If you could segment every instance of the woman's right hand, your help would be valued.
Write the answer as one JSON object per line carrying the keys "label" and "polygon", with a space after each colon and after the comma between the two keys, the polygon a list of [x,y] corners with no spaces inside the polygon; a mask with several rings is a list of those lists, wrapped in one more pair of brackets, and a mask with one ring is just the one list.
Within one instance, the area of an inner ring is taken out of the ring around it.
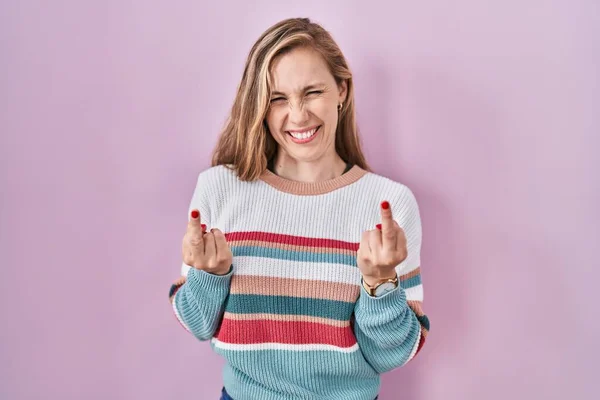
{"label": "woman's right hand", "polygon": [[232,264],[232,253],[224,235],[220,230],[216,229],[206,232],[206,225],[200,223],[200,214],[198,210],[192,210],[186,233],[183,239],[182,253],[184,263],[197,269],[216,275],[226,275],[229,271]]}

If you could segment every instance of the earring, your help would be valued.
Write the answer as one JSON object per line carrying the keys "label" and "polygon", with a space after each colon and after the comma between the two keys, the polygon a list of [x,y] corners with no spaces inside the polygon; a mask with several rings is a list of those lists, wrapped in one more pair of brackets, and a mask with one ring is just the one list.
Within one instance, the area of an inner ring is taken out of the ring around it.
{"label": "earring", "polygon": [[343,104],[342,102],[338,104],[338,110],[341,111]]}

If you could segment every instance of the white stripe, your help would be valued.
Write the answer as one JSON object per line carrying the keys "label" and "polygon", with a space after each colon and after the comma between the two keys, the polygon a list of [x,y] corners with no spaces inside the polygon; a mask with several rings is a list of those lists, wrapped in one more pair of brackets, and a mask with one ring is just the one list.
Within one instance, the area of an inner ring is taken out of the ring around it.
{"label": "white stripe", "polygon": [[396,272],[397,272],[399,276],[408,274],[418,269],[421,266],[418,263],[411,266],[407,263],[407,259],[400,264],[396,267]]}
{"label": "white stripe", "polygon": [[410,355],[405,364],[409,362],[412,358],[413,359],[416,353],[421,340],[421,331],[422,329],[420,323],[419,324],[419,330],[416,342],[414,345]]}
{"label": "white stripe", "polygon": [[419,285],[406,289],[405,290],[406,298],[408,302],[410,300],[415,301],[423,301],[423,286],[424,285],[420,284]]}
{"label": "white stripe", "polygon": [[179,292],[178,290],[173,297],[173,302],[172,304],[174,313],[177,318],[184,328],[189,332],[191,332],[187,325],[185,324],[178,311],[176,305],[176,298]]}
{"label": "white stripe", "polygon": [[184,263],[182,263],[181,270],[181,276],[187,277],[189,271],[192,267]]}
{"label": "white stripe", "polygon": [[[391,202],[394,218],[406,232],[410,256],[412,248],[420,244],[420,220],[416,200],[410,189],[403,184],[375,174],[369,173],[351,185],[318,196],[300,196],[282,192],[263,181],[244,182],[237,179],[234,172],[222,165],[208,169],[200,173],[190,208],[197,207],[204,211],[203,203],[208,211],[202,214],[213,218],[208,223],[226,232],[244,230],[259,231],[307,237],[321,237],[355,243],[360,242],[362,231],[373,229],[380,220],[379,203],[386,199]],[[326,225],[320,221],[331,221]],[[357,218],[348,218],[349,214]]]}
{"label": "white stripe", "polygon": [[248,256],[239,256],[234,258],[234,274],[286,278],[291,278],[353,284],[360,284],[360,272],[358,268],[340,264],[310,262],[306,262],[283,260],[268,258]]}
{"label": "white stripe", "polygon": [[304,344],[300,345],[276,343],[244,344],[233,344],[221,342],[216,338],[212,338],[211,341],[217,348],[233,351],[249,351],[272,350],[299,351],[332,351],[344,353],[351,353],[359,350],[358,343],[348,348],[343,348],[331,345],[321,344]]}

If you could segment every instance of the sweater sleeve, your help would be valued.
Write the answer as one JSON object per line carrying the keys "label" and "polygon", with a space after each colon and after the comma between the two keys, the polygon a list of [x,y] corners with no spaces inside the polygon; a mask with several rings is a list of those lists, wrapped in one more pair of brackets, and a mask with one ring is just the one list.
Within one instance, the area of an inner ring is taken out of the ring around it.
{"label": "sweater sleeve", "polygon": [[174,314],[183,327],[200,340],[208,340],[212,338],[216,331],[223,315],[225,301],[229,293],[230,281],[233,272],[232,268],[226,276],[214,275],[191,267],[186,277],[181,277],[181,285],[171,290],[170,297]]}
{"label": "sweater sleeve", "polygon": [[372,297],[362,288],[355,307],[355,321],[354,328],[356,337],[364,357],[377,372],[383,373],[404,365],[416,356],[422,347],[429,330],[429,320],[422,310],[423,288],[421,279],[420,256],[422,233],[418,205],[412,192],[407,187],[398,201],[391,204],[394,217],[406,234],[408,254],[406,260],[396,267],[399,278],[399,287],[380,297]]}
{"label": "sweater sleeve", "polygon": [[[169,293],[169,298],[174,314],[182,326],[200,340],[210,340],[220,324],[224,310],[224,305],[229,292],[233,266],[227,275],[214,275],[194,268],[182,262],[181,275],[171,286]],[[211,218],[210,209],[204,195],[208,186],[200,173],[188,211],[188,219],[192,209],[198,209],[201,215],[201,219],[209,228]]]}

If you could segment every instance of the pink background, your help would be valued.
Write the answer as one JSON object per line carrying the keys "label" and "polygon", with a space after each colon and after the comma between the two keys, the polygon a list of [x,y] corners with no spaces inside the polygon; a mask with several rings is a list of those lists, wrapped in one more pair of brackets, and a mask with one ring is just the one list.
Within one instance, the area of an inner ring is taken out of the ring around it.
{"label": "pink background", "polygon": [[209,165],[209,157],[232,101],[249,47],[269,25],[289,16],[310,16],[330,30],[344,51],[355,74],[358,115],[367,156],[376,171],[408,184],[418,197],[424,224],[423,276],[426,308],[433,326],[423,353],[406,367],[385,375],[381,399],[591,399],[599,384],[592,376],[599,354],[600,325],[597,315],[600,181],[598,159],[600,124],[600,7],[598,1],[305,1],[301,2],[101,1],[43,1],[11,0],[0,4],[0,311],[0,399],[218,399],[223,361],[180,327],[169,309],[168,286],[179,274],[181,241],[187,219],[186,213],[197,173]]}

